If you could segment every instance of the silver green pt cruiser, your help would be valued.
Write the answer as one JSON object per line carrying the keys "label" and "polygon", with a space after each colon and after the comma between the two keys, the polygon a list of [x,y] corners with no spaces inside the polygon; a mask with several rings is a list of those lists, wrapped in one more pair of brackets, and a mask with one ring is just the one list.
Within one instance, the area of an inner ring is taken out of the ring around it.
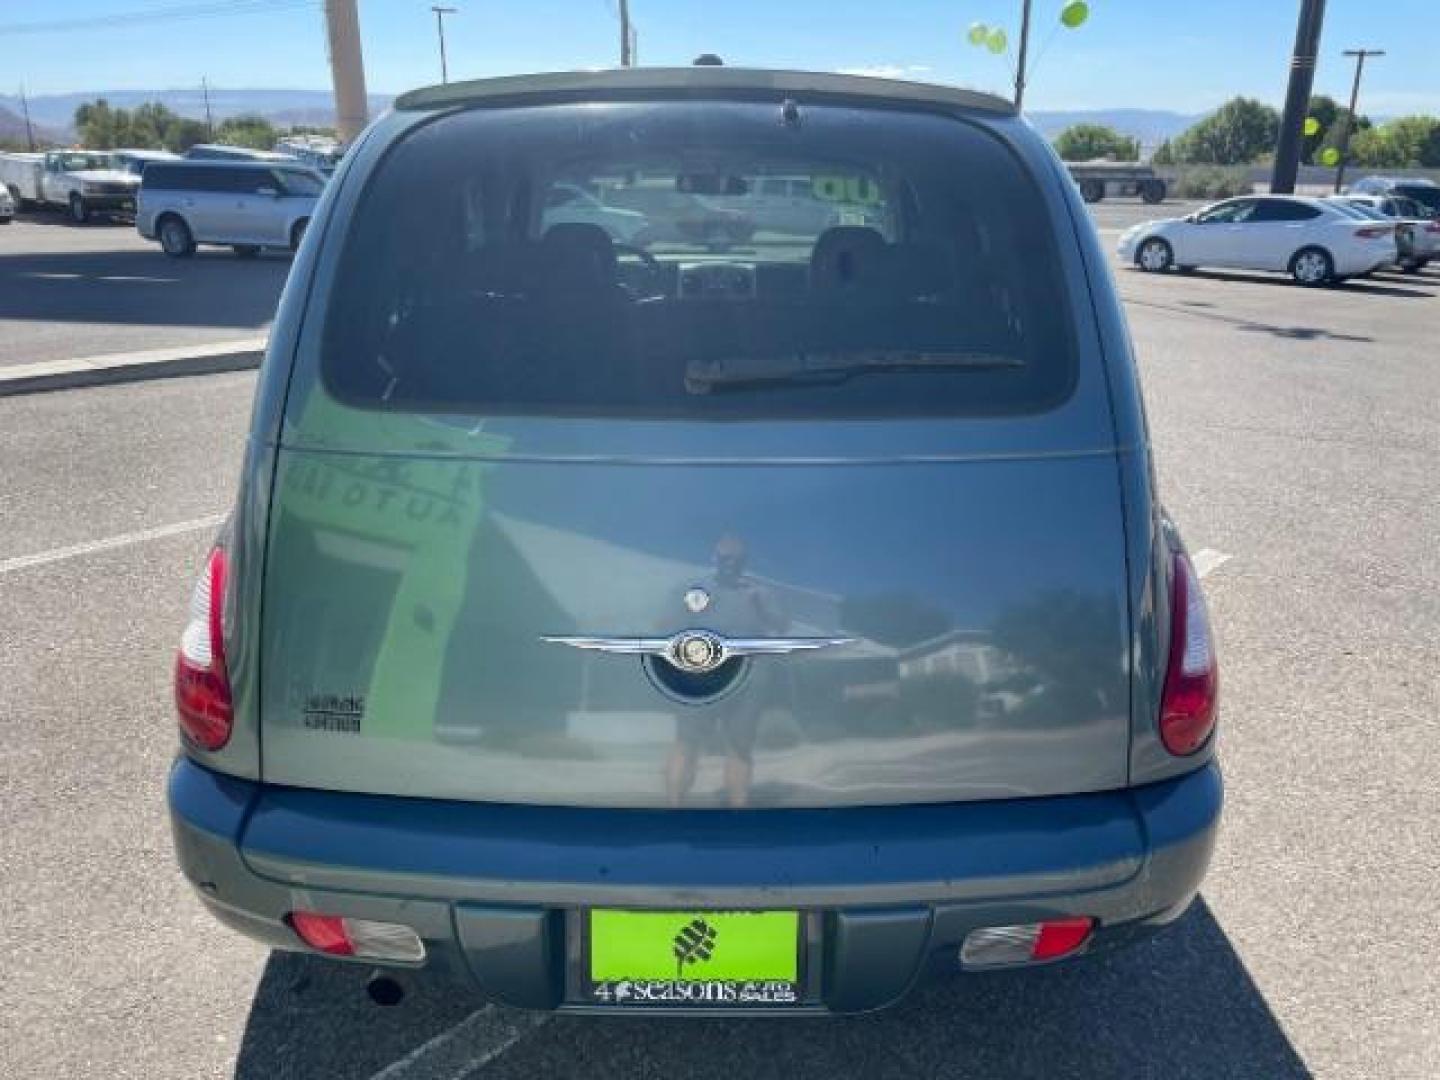
{"label": "silver green pt cruiser", "polygon": [[1076,191],[1046,144],[1004,101],[966,91],[859,77],[702,67],[511,77],[410,92],[357,142],[327,189],[289,276],[259,381],[240,492],[195,592],[174,675],[183,746],[167,789],[180,866],[218,919],[276,948],[311,951],[382,970],[376,998],[392,999],[412,978],[458,979],[489,999],[526,1008],[621,1012],[848,1014],[892,1004],[923,976],[1059,962],[1136,941],[1184,913],[1207,868],[1223,799],[1214,754],[1216,659],[1195,572],[1158,500],[1134,360],[1109,270]]}

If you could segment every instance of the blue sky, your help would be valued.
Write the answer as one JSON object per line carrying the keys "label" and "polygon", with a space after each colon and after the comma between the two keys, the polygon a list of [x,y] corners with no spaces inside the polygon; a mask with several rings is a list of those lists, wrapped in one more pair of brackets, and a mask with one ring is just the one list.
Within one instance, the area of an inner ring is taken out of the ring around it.
{"label": "blue sky", "polygon": [[[1136,107],[1202,112],[1239,92],[1278,104],[1282,98],[1299,0],[1091,0],[1091,21],[1078,31],[1053,31],[1062,0],[1035,0],[1039,57],[1028,104],[1037,110]],[[214,86],[324,89],[329,84],[319,0],[233,0],[250,13],[40,33],[15,33],[15,26],[45,20],[82,18],[196,6],[193,0],[7,0],[0,8],[0,77],[39,93],[100,89],[146,89],[194,85],[205,75]],[[1018,0],[631,0],[642,64],[687,63],[700,51],[716,51],[733,64],[872,71],[1001,90],[1011,78],[1007,62],[967,44],[964,31],[975,20],[1005,26],[1016,40]],[[613,0],[445,0],[461,10],[446,23],[452,78],[613,64],[618,50]],[[1389,51],[1367,67],[1361,110],[1381,115],[1440,110],[1440,2],[1431,0],[1330,0],[1316,89],[1345,99],[1352,70],[1340,51],[1360,45]],[[359,0],[368,83],[372,91],[395,92],[439,80],[432,0]]]}

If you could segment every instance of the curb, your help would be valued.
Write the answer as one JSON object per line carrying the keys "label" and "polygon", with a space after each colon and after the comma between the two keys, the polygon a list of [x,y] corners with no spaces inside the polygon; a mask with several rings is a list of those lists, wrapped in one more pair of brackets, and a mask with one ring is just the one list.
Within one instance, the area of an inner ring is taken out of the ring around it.
{"label": "curb", "polygon": [[0,366],[0,398],[39,392],[184,376],[200,375],[257,368],[264,354],[267,338],[260,337],[235,341],[6,366]]}

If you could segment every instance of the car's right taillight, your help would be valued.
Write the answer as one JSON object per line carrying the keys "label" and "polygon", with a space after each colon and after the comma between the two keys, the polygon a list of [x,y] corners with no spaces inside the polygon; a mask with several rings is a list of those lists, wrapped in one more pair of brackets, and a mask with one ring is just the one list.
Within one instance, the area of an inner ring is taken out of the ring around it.
{"label": "car's right taillight", "polygon": [[217,546],[211,551],[204,571],[196,585],[192,596],[188,621],[181,638],[175,669],[175,698],[180,728],[185,738],[200,748],[211,751],[221,749],[229,740],[233,725],[231,690],[225,661],[223,614],[227,568],[225,548]]}
{"label": "car's right taillight", "polygon": [[1160,731],[1163,744],[1171,754],[1182,756],[1195,753],[1207,743],[1215,727],[1218,704],[1218,666],[1205,603],[1194,568],[1187,556],[1178,553],[1173,557],[1170,648],[1167,672],[1161,702]]}

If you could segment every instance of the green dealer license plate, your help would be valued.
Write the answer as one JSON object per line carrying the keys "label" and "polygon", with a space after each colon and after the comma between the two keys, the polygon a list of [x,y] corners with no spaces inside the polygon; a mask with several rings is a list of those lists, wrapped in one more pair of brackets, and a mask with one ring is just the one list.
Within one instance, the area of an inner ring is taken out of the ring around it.
{"label": "green dealer license plate", "polygon": [[663,912],[596,909],[589,912],[588,957],[588,995],[594,1003],[620,1006],[729,1007],[796,1005],[800,1000],[800,918],[796,911],[715,911]]}

